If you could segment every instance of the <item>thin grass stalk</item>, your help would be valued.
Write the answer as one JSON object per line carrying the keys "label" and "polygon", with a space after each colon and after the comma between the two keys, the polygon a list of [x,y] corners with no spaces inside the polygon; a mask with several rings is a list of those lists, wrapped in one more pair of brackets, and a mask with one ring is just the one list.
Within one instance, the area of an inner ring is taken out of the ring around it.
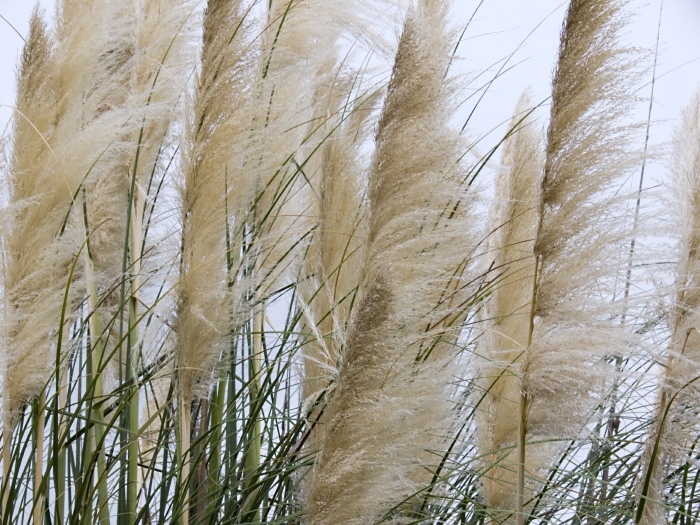
{"label": "thin grass stalk", "polygon": [[525,490],[526,454],[527,423],[528,403],[528,399],[526,394],[521,394],[519,406],[517,454],[518,458],[517,463],[516,509],[515,507],[516,517],[516,525],[523,525],[525,518]]}
{"label": "thin grass stalk", "polygon": [[228,375],[225,370],[221,375],[212,395],[211,412],[211,439],[209,444],[210,450],[210,454],[208,462],[207,498],[207,506],[206,513],[213,518],[219,514],[219,509],[217,502],[220,490],[220,478],[222,474],[222,440],[224,435],[222,429],[225,428],[226,422],[224,419],[226,395],[226,386],[228,382]]}
{"label": "thin grass stalk", "polygon": [[69,424],[67,414],[68,410],[69,388],[67,381],[70,372],[68,366],[59,366],[56,371],[57,376],[56,383],[57,398],[54,407],[54,422],[52,431],[53,447],[53,451],[57,456],[54,469],[55,497],[55,520],[57,524],[62,525],[65,519],[66,479],[67,473],[66,465],[67,459],[66,443],[60,438],[67,435],[67,428]]}
{"label": "thin grass stalk", "polygon": [[193,516],[195,521],[203,521],[207,504],[206,499],[208,492],[208,471],[207,450],[211,434],[211,428],[209,418],[210,403],[208,398],[202,398],[199,402],[199,410],[198,425],[196,431],[197,436],[196,451],[196,462],[197,470],[194,476],[193,483],[194,492],[193,497],[193,505],[194,511]]}
{"label": "thin grass stalk", "polygon": [[34,474],[34,493],[33,516],[33,524],[39,524],[43,523],[43,515],[45,507],[45,496],[43,488],[44,474],[43,470],[44,460],[45,422],[46,398],[46,392],[44,389],[36,401],[34,409],[35,425],[35,441],[36,447],[35,451]]}
{"label": "thin grass stalk", "polygon": [[190,461],[191,449],[190,437],[191,433],[191,408],[189,403],[180,395],[178,401],[179,424],[178,428],[177,457],[178,486],[179,488],[178,501],[181,506],[177,508],[180,525],[189,525],[190,498],[190,493],[189,489],[191,477],[191,465]]}
{"label": "thin grass stalk", "polygon": [[[109,499],[106,474],[106,454],[104,445],[105,437],[105,423],[101,401],[104,395],[102,379],[100,370],[104,369],[103,356],[103,348],[101,338],[102,334],[100,320],[95,309],[97,292],[94,281],[92,281],[92,289],[88,297],[88,307],[92,315],[90,325],[92,333],[90,340],[94,343],[89,358],[92,362],[92,366],[95,376],[89,379],[95,384],[92,393],[98,402],[98,407],[93,407],[90,418],[94,422],[91,431],[91,436],[86,443],[99,447],[89,455],[97,454],[95,479],[97,484],[97,500],[99,521],[103,525],[110,524],[109,507]],[[88,283],[90,274],[88,269]]]}
{"label": "thin grass stalk", "polygon": [[129,399],[127,409],[129,440],[128,445],[127,508],[127,519],[134,521],[138,513],[138,495],[140,491],[139,480],[139,449],[140,425],[139,421],[140,407],[140,388],[137,370],[141,361],[140,356],[140,345],[138,315],[141,263],[142,258],[143,206],[139,199],[134,196],[140,192],[134,192],[133,197],[136,201],[131,209],[133,214],[130,251],[133,258],[131,262],[134,273],[130,283],[129,300],[129,330],[127,338],[127,374],[125,380],[130,385]]}
{"label": "thin grass stalk", "polygon": [[[528,412],[529,408],[528,404],[529,400],[528,395],[524,390],[521,390],[519,405],[518,435],[517,450],[518,457],[517,466],[516,511],[516,525],[523,525],[525,521],[525,475],[527,466],[526,457]],[[535,267],[533,276],[532,295],[530,304],[529,327],[528,331],[527,348],[529,349],[532,345],[535,328],[535,315],[536,301],[538,289],[538,281],[540,260],[539,256],[535,256]]]}
{"label": "thin grass stalk", "polygon": [[[2,501],[2,512],[0,518],[4,524],[6,519],[10,512],[10,476],[11,468],[12,438],[13,426],[8,419],[7,414],[3,410],[3,454]],[[6,378],[4,378],[3,385],[7,384]],[[3,396],[3,400],[8,398]]]}
{"label": "thin grass stalk", "polygon": [[[262,423],[263,414],[262,407],[263,397],[261,393],[261,388],[263,353],[263,346],[265,307],[264,302],[260,302],[255,308],[253,315],[253,328],[252,339],[253,343],[249,357],[249,417],[251,421],[249,433],[246,439],[246,445],[244,457],[243,486],[244,493],[251,493],[255,488],[258,482],[257,478],[261,463]],[[250,518],[256,522],[260,520],[260,509],[258,507]]]}
{"label": "thin grass stalk", "polygon": [[[97,457],[95,476],[91,476],[89,472],[85,472],[85,479],[94,479],[97,486],[98,499],[97,500],[99,521],[103,525],[109,525],[109,505],[107,482],[105,474],[106,462],[104,445],[97,445],[104,442],[104,421],[102,405],[103,397],[103,384],[101,371],[104,365],[103,361],[104,357],[103,337],[98,300],[97,284],[90,240],[86,238],[86,246],[83,252],[83,262],[87,292],[88,325],[89,339],[90,344],[87,359],[89,363],[87,381],[92,386],[90,390],[93,400],[97,402],[97,406],[91,405],[89,418],[93,423],[89,430],[85,443],[85,457],[91,460],[85,464],[92,468],[91,458]],[[83,191],[83,205],[86,236],[91,235],[89,227],[85,191]]]}
{"label": "thin grass stalk", "polygon": [[[642,162],[636,196],[632,229],[632,238],[630,242],[629,253],[626,270],[623,298],[624,303],[621,319],[621,325],[626,326],[628,310],[627,303],[630,297],[637,239],[639,234],[640,216],[646,166],[648,158],[652,114],[657,76],[656,75],[659,54],[659,50],[663,4],[663,0],[660,3],[652,73],[651,88],[647,115],[645,137]],[[605,430],[605,437],[611,439],[619,430],[620,420],[615,412],[618,399],[619,379],[615,376],[610,396],[610,404],[608,420]],[[607,498],[607,487],[609,476],[609,467],[607,462],[602,473],[599,500],[605,502]],[[619,355],[614,358],[618,377],[622,375],[623,357]],[[595,480],[592,480],[591,492]]]}
{"label": "thin grass stalk", "polygon": [[[138,500],[141,489],[139,465],[139,442],[141,435],[139,422],[140,404],[140,388],[136,377],[138,368],[144,361],[141,351],[143,347],[138,328],[140,294],[142,286],[141,277],[145,246],[144,213],[147,208],[145,190],[151,187],[147,177],[157,171],[159,161],[160,149],[159,145],[165,137],[184,84],[182,80],[183,66],[186,62],[186,40],[190,35],[187,21],[192,11],[192,3],[185,0],[142,0],[140,7],[142,15],[136,45],[141,54],[135,68],[131,87],[135,96],[141,98],[142,123],[138,132],[137,145],[132,171],[126,240],[124,245],[129,247],[131,277],[128,288],[128,300],[124,300],[123,287],[121,304],[127,304],[128,314],[127,363],[125,380],[131,384],[126,414],[126,427],[129,433],[122,436],[128,440],[125,469],[127,490],[125,511],[132,521],[139,514]],[[127,268],[126,252],[122,267],[124,273]],[[176,450],[183,451],[179,445]]]}

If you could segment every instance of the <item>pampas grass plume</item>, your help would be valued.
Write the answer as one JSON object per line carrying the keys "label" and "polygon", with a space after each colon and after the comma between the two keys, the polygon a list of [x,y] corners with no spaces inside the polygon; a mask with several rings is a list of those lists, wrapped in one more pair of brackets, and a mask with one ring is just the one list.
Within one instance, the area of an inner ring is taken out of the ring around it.
{"label": "pampas grass plume", "polygon": [[[517,104],[503,148],[501,166],[497,177],[491,223],[494,230],[489,239],[489,260],[493,261],[493,273],[497,274],[492,292],[485,306],[487,319],[490,326],[485,336],[485,356],[488,360],[480,369],[482,387],[476,397],[482,397],[478,419],[480,448],[485,463],[484,492],[487,504],[496,513],[502,508],[504,517],[514,508],[516,489],[515,447],[518,427],[513,414],[517,413],[520,395],[519,367],[527,348],[535,264],[533,251],[538,219],[539,189],[543,168],[542,139],[530,114],[533,110],[529,93],[524,93]],[[497,523],[501,521],[497,513],[494,518]]]}
{"label": "pampas grass plume", "polygon": [[232,328],[233,312],[224,306],[230,303],[228,281],[226,232],[228,219],[226,207],[242,203],[252,184],[243,177],[251,171],[244,171],[240,158],[245,158],[245,144],[249,137],[251,116],[248,112],[250,87],[248,83],[252,64],[249,37],[250,23],[246,18],[245,2],[225,2],[211,0],[205,12],[201,71],[194,96],[193,118],[188,122],[183,159],[183,179],[180,192],[182,222],[183,226],[181,280],[177,286],[178,302],[176,329],[178,341],[177,358],[181,395],[188,401],[207,393],[216,364],[221,356],[227,336]]}
{"label": "pampas grass plume", "polygon": [[[369,178],[369,206],[367,246],[360,288],[361,298],[352,319],[333,394],[324,415],[327,426],[310,485],[309,520],[314,525],[337,523],[367,523],[381,518],[395,506],[405,507],[417,488],[430,481],[429,468],[435,457],[426,451],[440,448],[440,431],[446,431],[448,372],[444,365],[454,354],[454,347],[440,344],[446,330],[437,322],[453,312],[440,300],[469,249],[465,221],[470,202],[460,186],[462,174],[457,167],[459,142],[444,124],[449,118],[448,91],[443,83],[449,56],[445,3],[424,1],[406,19],[376,137],[377,148]],[[463,196],[462,207],[453,217],[445,212],[455,197]]]}
{"label": "pampas grass plume", "polygon": [[686,447],[693,443],[698,429],[697,415],[692,407],[697,406],[699,397],[697,379],[700,375],[700,334],[698,330],[700,318],[700,169],[700,92],[696,92],[692,100],[684,110],[681,124],[675,134],[675,147],[672,167],[674,190],[679,212],[677,218],[678,227],[681,233],[680,246],[680,261],[677,271],[675,287],[675,299],[670,320],[672,334],[660,387],[661,389],[655,410],[655,422],[649,435],[644,458],[646,464],[642,474],[640,488],[644,492],[647,483],[644,511],[640,523],[644,525],[650,525],[663,522],[665,518],[663,478],[672,466],[685,462]]}

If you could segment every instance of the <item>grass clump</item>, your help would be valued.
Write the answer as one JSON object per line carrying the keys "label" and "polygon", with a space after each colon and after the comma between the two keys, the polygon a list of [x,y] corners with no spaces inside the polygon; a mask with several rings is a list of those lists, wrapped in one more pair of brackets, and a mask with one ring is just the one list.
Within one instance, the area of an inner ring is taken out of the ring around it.
{"label": "grass clump", "polygon": [[[694,523],[698,515],[696,326],[697,102],[686,112],[674,160],[682,236],[675,290],[633,294],[668,276],[641,278],[629,261],[652,260],[640,241],[646,220],[630,202],[624,183],[644,162],[631,145],[642,127],[631,118],[641,77],[639,52],[620,43],[629,5],[622,0],[572,0],[565,15],[545,131],[530,95],[523,95],[505,132],[484,154],[450,123],[459,111],[460,81],[451,71],[459,33],[451,29],[448,1],[418,0],[409,3],[315,0],[209,0],[203,8],[191,0],[61,1],[52,27],[35,8],[18,69],[17,100],[7,152],[2,288],[2,523],[199,524],[238,523],[489,523]],[[480,213],[490,175],[497,179],[488,220]],[[398,36],[394,46],[382,24],[395,24]],[[664,296],[671,307],[653,310]]]}

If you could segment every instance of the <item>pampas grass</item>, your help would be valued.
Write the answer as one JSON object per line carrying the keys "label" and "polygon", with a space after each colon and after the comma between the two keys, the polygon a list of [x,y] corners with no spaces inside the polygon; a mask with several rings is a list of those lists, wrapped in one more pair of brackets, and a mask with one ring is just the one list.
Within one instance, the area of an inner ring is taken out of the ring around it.
{"label": "pampas grass", "polygon": [[[44,258],[43,253],[49,250],[50,239],[35,238],[30,244],[25,241],[30,231],[37,230],[52,208],[51,195],[40,199],[42,183],[45,172],[38,160],[48,163],[51,156],[55,155],[48,140],[53,117],[49,111],[53,105],[51,80],[48,76],[53,45],[41,14],[35,9],[30,22],[30,33],[23,54],[19,72],[17,110],[23,117],[16,119],[10,185],[10,213],[14,211],[8,231],[5,236],[5,261],[4,296],[6,301],[4,334],[5,338],[5,377],[3,383],[3,408],[5,427],[12,428],[16,410],[41,391],[50,371],[50,356],[45,345],[34,340],[38,337],[44,342],[43,329],[37,332],[35,327],[28,326],[35,314],[37,320],[46,319],[49,323],[56,318],[56,296],[44,301],[42,294],[48,292],[53,262],[51,257]],[[46,267],[36,267],[31,261],[44,260]]]}
{"label": "pampas grass", "polygon": [[697,419],[691,407],[696,404],[699,359],[698,350],[697,310],[699,303],[697,280],[699,263],[697,250],[700,213],[698,202],[700,187],[700,165],[698,161],[700,134],[700,95],[696,94],[684,111],[682,124],[676,131],[673,163],[674,193],[679,206],[677,222],[681,233],[680,245],[681,259],[678,267],[675,286],[676,290],[670,321],[672,332],[660,387],[659,397],[655,411],[655,422],[650,433],[645,455],[645,470],[641,480],[642,497],[637,515],[638,523],[649,524],[662,522],[665,518],[663,481],[667,472],[682,465],[685,461],[685,452],[695,439]]}
{"label": "pampas grass", "polygon": [[[334,523],[367,523],[392,514],[392,507],[403,507],[427,477],[435,459],[429,452],[439,446],[441,432],[446,432],[448,365],[455,349],[440,342],[446,331],[438,322],[452,314],[451,305],[461,305],[462,282],[454,292],[450,282],[469,250],[467,211],[471,197],[463,196],[458,161],[458,141],[442,124],[448,113],[447,96],[443,82],[448,59],[444,4],[420,1],[406,20],[377,132],[377,148],[369,177],[369,210],[366,253],[360,288],[361,297],[351,325],[332,397],[325,409],[327,426],[310,487],[310,522],[315,524]],[[425,191],[438,179],[446,194]],[[441,245],[453,244],[452,256],[440,251]]]}
{"label": "pampas grass", "polygon": [[[183,165],[184,176],[180,192],[182,233],[181,276],[177,290],[178,300],[174,328],[177,335],[176,360],[180,416],[180,448],[183,485],[189,484],[190,426],[190,403],[197,398],[207,398],[212,384],[217,380],[220,366],[225,366],[230,335],[240,314],[230,297],[230,272],[226,262],[231,256],[226,242],[228,229],[228,203],[238,204],[250,190],[250,175],[239,160],[248,154],[245,144],[249,139],[251,118],[248,108],[253,99],[245,96],[252,67],[247,6],[241,2],[209,1],[204,14],[201,71],[194,96],[192,118],[186,129]],[[186,508],[181,517],[181,523],[188,523],[188,512]],[[232,151],[231,144],[237,144],[236,150]]]}
{"label": "pampas grass", "polygon": [[633,84],[634,63],[617,39],[623,23],[622,1],[583,1],[570,3],[562,31],[559,57],[553,83],[552,103],[538,213],[538,224],[534,247],[536,265],[529,344],[523,360],[519,450],[518,523],[523,523],[524,471],[542,466],[528,461],[525,446],[528,436],[547,437],[566,434],[582,427],[592,406],[584,401],[599,390],[594,381],[602,381],[606,376],[604,355],[625,354],[624,334],[618,334],[608,319],[615,313],[604,289],[613,283],[618,266],[614,264],[616,254],[611,249],[621,236],[619,203],[609,193],[614,184],[619,184],[635,165],[635,158],[627,145],[634,128],[626,123],[631,106],[629,87]]}
{"label": "pampas grass", "polygon": [[489,237],[490,250],[488,259],[493,265],[493,272],[497,273],[494,289],[485,306],[486,317],[492,326],[485,336],[484,354],[487,360],[480,372],[483,384],[476,394],[484,396],[479,413],[479,429],[480,449],[484,455],[485,481],[485,497],[489,508],[503,509],[506,517],[515,504],[517,481],[517,463],[515,459],[518,427],[513,417],[518,409],[520,390],[518,370],[528,348],[535,266],[534,243],[536,232],[540,185],[543,168],[542,141],[531,115],[533,102],[526,92],[520,98],[510,125],[512,133],[505,141],[495,190],[499,198],[495,201],[490,223],[497,229]]}
{"label": "pampas grass", "polygon": [[[369,524],[374,523],[692,523],[699,512],[698,480],[694,282],[697,102],[687,112],[674,163],[683,236],[672,309],[663,311],[663,274],[650,264],[640,239],[633,257],[653,274],[647,282],[628,268],[630,224],[641,239],[644,221],[632,221],[624,181],[639,165],[634,109],[640,52],[620,44],[628,5],[623,0],[572,0],[561,35],[548,120],[526,95],[485,154],[453,125],[470,86],[451,71],[459,33],[450,24],[450,5],[445,1],[211,0],[204,6],[188,0],[60,1],[51,25],[35,10],[18,70],[16,110],[5,152],[2,246],[3,523]],[[495,179],[493,202],[486,202],[492,175]]]}

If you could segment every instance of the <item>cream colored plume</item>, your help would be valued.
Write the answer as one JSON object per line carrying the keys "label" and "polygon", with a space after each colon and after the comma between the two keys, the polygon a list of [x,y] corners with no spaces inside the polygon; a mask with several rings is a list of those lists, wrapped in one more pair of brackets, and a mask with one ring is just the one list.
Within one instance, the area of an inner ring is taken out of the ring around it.
{"label": "cream colored plume", "polygon": [[457,315],[466,290],[458,276],[471,243],[467,218],[472,198],[465,194],[458,165],[460,143],[455,133],[444,125],[449,119],[449,93],[444,84],[450,45],[446,29],[447,5],[441,2],[421,1],[408,17],[400,39],[393,72],[376,136],[377,146],[369,179],[369,207],[367,245],[360,290],[361,300],[356,304],[341,361],[336,385],[323,418],[328,422],[310,485],[309,522],[314,525],[342,523],[363,525],[380,519],[395,506],[402,507],[395,521],[408,517],[409,508],[420,500],[410,497],[431,481],[431,469],[440,461],[429,451],[440,450],[442,437],[449,426],[447,396],[450,373],[445,366],[455,354],[450,323],[445,321]]}
{"label": "cream colored plume", "polygon": [[192,118],[187,122],[186,139],[183,155],[183,178],[180,194],[182,229],[182,260],[180,281],[177,286],[178,307],[175,328],[178,340],[176,355],[181,394],[187,402],[197,395],[206,394],[218,362],[227,349],[226,341],[232,327],[232,302],[227,265],[227,208],[234,209],[244,201],[251,188],[243,162],[248,152],[245,147],[250,135],[251,77],[254,72],[250,38],[250,22],[246,17],[246,3],[237,1],[210,1],[205,12],[201,69],[194,95]]}
{"label": "cream colored plume", "polygon": [[[528,427],[533,434],[548,433],[556,427],[562,428],[587,414],[587,405],[581,401],[593,391],[591,377],[605,378],[605,374],[592,373],[602,355],[621,351],[625,347],[616,337],[609,315],[620,311],[621,305],[612,303],[606,294],[615,276],[616,263],[620,253],[614,244],[623,238],[623,208],[610,191],[614,184],[621,184],[640,157],[628,147],[637,128],[629,123],[634,97],[630,95],[630,89],[637,77],[629,52],[619,44],[618,35],[624,24],[623,0],[573,0],[567,12],[553,85],[550,125],[548,129],[544,177],[542,181],[538,228],[535,249],[539,262],[532,343],[524,362],[523,390],[532,399]],[[560,410],[550,410],[554,400]]]}
{"label": "cream colored plume", "polygon": [[57,282],[63,274],[62,261],[55,248],[55,239],[60,227],[54,207],[54,192],[59,193],[64,189],[48,176],[46,166],[57,162],[52,148],[55,116],[54,79],[52,75],[53,45],[41,13],[35,9],[30,20],[30,31],[21,58],[18,75],[16,112],[14,118],[12,155],[9,175],[9,221],[3,232],[3,280],[5,304],[2,329],[4,374],[3,391],[3,415],[6,428],[12,426],[13,416],[27,401],[39,394],[50,373],[50,333],[57,332],[61,303],[55,299],[65,281]]}
{"label": "cream colored plume", "polygon": [[[103,342],[107,355],[113,353],[120,358],[110,362],[105,377],[111,387],[119,375],[115,365],[125,360],[124,351],[114,349],[128,315],[119,313],[120,287],[124,270],[124,243],[128,242],[129,257],[126,268],[133,291],[135,315],[139,315],[141,296],[148,287],[144,274],[153,276],[163,262],[150,254],[159,253],[152,248],[160,242],[157,228],[150,228],[150,237],[146,238],[147,223],[155,205],[146,193],[161,184],[160,178],[169,176],[164,169],[163,157],[169,157],[172,139],[171,126],[178,115],[193,57],[191,40],[194,23],[192,0],[133,0],[125,3],[103,3],[102,9],[112,8],[111,18],[122,30],[116,34],[112,49],[106,56],[120,56],[122,60],[108,68],[111,80],[116,85],[109,99],[111,112],[121,120],[121,149],[111,168],[95,174],[92,188],[88,185],[88,210],[91,235],[91,254],[94,258],[96,286],[100,296],[99,310],[104,331]],[[146,338],[138,344],[146,361],[153,358],[158,345],[154,345]],[[143,339],[140,330],[133,330],[133,337]],[[116,143],[109,147],[116,151]]]}
{"label": "cream colored plume", "polygon": [[[267,296],[289,271],[298,253],[299,241],[307,235],[313,222],[306,217],[311,211],[301,204],[313,200],[307,194],[310,190],[306,182],[320,153],[320,146],[326,135],[318,130],[322,120],[317,119],[316,104],[318,95],[324,93],[325,86],[332,86],[337,73],[338,49],[343,40],[355,41],[355,34],[369,34],[368,21],[385,2],[370,3],[360,0],[341,2],[330,0],[276,0],[270,3],[267,25],[263,33],[260,60],[257,129],[257,142],[260,148],[257,169],[259,178],[257,190],[259,197],[255,207],[255,245],[258,255],[256,282],[259,297]],[[363,48],[354,41],[352,47]]]}
{"label": "cream colored plume", "polygon": [[[45,57],[41,67],[42,79],[31,93],[33,99],[19,102],[32,107],[27,116],[38,136],[18,136],[15,148],[18,163],[13,167],[12,181],[13,191],[10,210],[16,210],[8,236],[8,292],[16,297],[12,311],[6,318],[12,351],[31,367],[33,382],[9,366],[7,388],[12,389],[16,380],[23,397],[35,395],[46,380],[55,354],[52,344],[58,332],[61,307],[71,268],[85,237],[81,192],[107,179],[124,154],[123,134],[128,117],[121,104],[125,79],[116,72],[128,59],[119,43],[129,31],[129,24],[109,25],[126,11],[123,5],[64,2],[59,10],[56,43],[50,56]],[[82,265],[78,265],[71,282],[67,314],[69,320],[84,292]],[[22,160],[24,148],[33,159]],[[86,24],[92,15],[97,22]],[[10,396],[18,403],[25,400]],[[20,166],[30,161],[31,167]],[[26,139],[34,143],[21,144]],[[13,400],[7,407],[16,406]]]}
{"label": "cream colored plume", "polygon": [[480,406],[477,419],[480,455],[484,464],[483,484],[486,502],[495,523],[502,523],[514,508],[517,482],[516,447],[518,433],[517,414],[520,401],[519,368],[527,350],[535,267],[534,244],[538,221],[539,187],[543,170],[542,138],[530,114],[533,110],[531,98],[527,93],[522,95],[516,107],[503,148],[501,167],[498,173],[492,210],[488,260],[494,264],[491,273],[495,274],[493,289],[485,306],[488,328],[482,339],[485,343],[482,352],[487,361],[479,368],[480,388],[475,397]]}
{"label": "cream colored plume", "polygon": [[[624,0],[572,0],[565,19],[553,85],[550,122],[547,137],[545,169],[542,181],[535,251],[538,265],[531,342],[523,360],[519,432],[520,444],[518,461],[527,472],[543,467],[526,441],[546,437],[579,437],[605,381],[614,372],[602,358],[607,355],[623,355],[627,350],[627,337],[613,319],[623,311],[623,305],[612,300],[614,283],[622,252],[618,247],[624,238],[625,212],[622,199],[615,198],[614,189],[623,184],[639,157],[630,146],[637,127],[630,124],[630,112],[635,100],[631,88],[638,77],[631,53],[620,44],[619,34],[624,26]],[[521,477],[518,489],[520,499],[517,506],[522,511],[525,482]],[[521,524],[524,516],[519,513],[516,521]]]}
{"label": "cream colored plume", "polygon": [[665,522],[666,518],[663,505],[658,503],[664,500],[663,479],[669,470],[686,462],[687,450],[693,446],[699,427],[696,408],[700,398],[698,379],[700,372],[700,269],[700,92],[696,92],[691,102],[684,110],[682,124],[676,131],[673,166],[675,201],[678,205],[677,228],[681,232],[680,247],[680,263],[677,271],[675,302],[671,317],[672,336],[661,382],[661,389],[655,412],[656,422],[649,437],[644,457],[645,467],[640,485],[641,490],[648,479],[649,486],[641,524],[654,525]]}
{"label": "cream colored plume", "polygon": [[362,244],[365,213],[360,176],[363,172],[360,149],[368,133],[367,119],[372,113],[372,105],[377,96],[361,95],[352,103],[347,102],[353,95],[350,81],[334,85],[324,91],[318,106],[319,133],[323,142],[319,151],[310,164],[316,168],[312,173],[312,185],[317,187],[312,215],[318,217],[312,240],[305,255],[303,268],[304,278],[298,287],[305,316],[303,332],[309,334],[303,348],[303,377],[302,394],[308,410],[317,405],[308,416],[314,431],[308,445],[315,450],[326,426],[321,422],[325,401],[330,397],[348,327],[351,307],[356,297],[364,253]]}

